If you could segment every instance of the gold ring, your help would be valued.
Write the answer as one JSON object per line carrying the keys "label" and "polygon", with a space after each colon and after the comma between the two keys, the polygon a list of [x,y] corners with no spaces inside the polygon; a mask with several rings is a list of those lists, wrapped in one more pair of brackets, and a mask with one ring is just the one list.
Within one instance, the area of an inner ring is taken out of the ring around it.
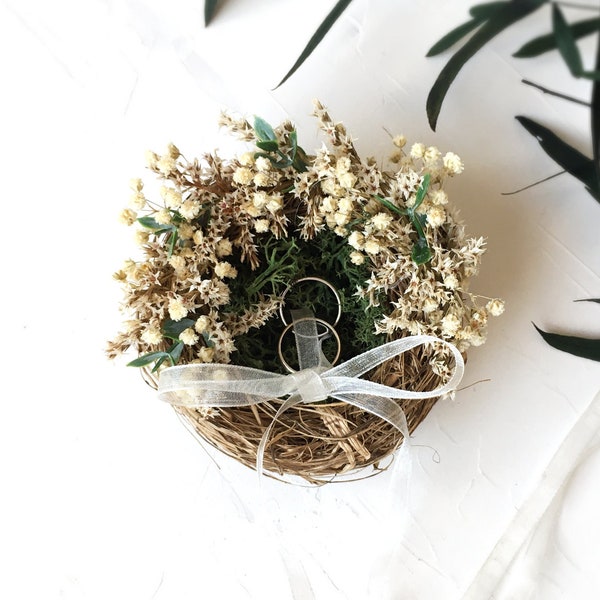
{"label": "gold ring", "polygon": [[330,364],[333,366],[339,360],[341,353],[341,340],[335,328],[328,322],[322,319],[310,317],[303,317],[287,325],[280,336],[278,344],[278,355],[284,367],[289,373],[298,372],[290,366],[284,359],[282,351],[282,341],[288,331],[297,323],[305,321],[314,321],[325,326],[327,330],[332,332],[338,347],[337,352],[333,360]]}
{"label": "gold ring", "polygon": [[[286,296],[293,286],[304,281],[316,281],[328,287],[333,293],[336,299],[338,307],[338,311],[333,327],[337,325],[341,317],[342,312],[341,299],[337,289],[329,282],[317,276],[308,276],[296,280],[289,285],[283,293],[281,297],[281,303],[279,309],[280,318],[284,325],[289,326],[289,325],[285,319],[283,312],[284,301]],[[318,321],[320,319],[314,319]]]}

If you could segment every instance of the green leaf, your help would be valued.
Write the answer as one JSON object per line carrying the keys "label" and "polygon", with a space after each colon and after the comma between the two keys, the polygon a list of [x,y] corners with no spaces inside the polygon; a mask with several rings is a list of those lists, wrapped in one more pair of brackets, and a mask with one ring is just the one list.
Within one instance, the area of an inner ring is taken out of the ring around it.
{"label": "green leaf", "polygon": [[567,23],[561,10],[557,4],[552,3],[552,15],[553,31],[558,49],[573,76],[580,77],[583,71],[583,65],[580,53],[570,28]]}
{"label": "green leaf", "polygon": [[174,229],[173,225],[167,225],[159,224],[153,217],[147,216],[139,217],[137,220],[142,226],[155,231],[155,233],[159,233],[173,230]]}
{"label": "green leaf", "polygon": [[254,124],[254,130],[259,141],[272,141],[277,142],[277,138],[271,125],[261,118],[255,115]]}
{"label": "green leaf", "polygon": [[148,365],[160,359],[164,359],[170,357],[169,353],[162,351],[156,351],[141,356],[128,363],[127,362],[127,366],[136,367],[143,367]]}
{"label": "green leaf", "polygon": [[423,180],[417,191],[414,205],[412,208],[413,211],[417,209],[421,204],[426,196],[427,190],[429,186],[431,177],[429,173],[426,173],[423,178]]}
{"label": "green leaf", "polygon": [[172,363],[175,364],[179,361],[184,347],[184,342],[178,342],[171,347],[168,352],[172,360]]}
{"label": "green leaf", "polygon": [[378,195],[374,195],[375,198],[389,210],[397,214],[402,215],[407,215],[408,213],[407,209],[402,209],[398,207],[386,199]]}
{"label": "green leaf", "polygon": [[292,67],[276,87],[277,88],[281,86],[302,64],[315,49],[327,33],[351,2],[353,0],[339,0],[320,25]]}
{"label": "green leaf", "polygon": [[178,321],[175,321],[171,319],[166,320],[162,327],[162,332],[165,337],[174,340],[178,340],[181,333],[186,329],[194,326],[195,320],[189,318],[185,318]]}
{"label": "green leaf", "polygon": [[[531,58],[536,57],[546,52],[558,49],[555,34],[553,33],[538,37],[523,45],[513,56],[519,58]],[[579,39],[600,30],[600,18],[593,18],[576,22],[569,25],[573,39]]]}
{"label": "green leaf", "polygon": [[219,0],[205,0],[204,11],[205,26],[208,26],[213,16]]}
{"label": "green leaf", "polygon": [[600,298],[594,299],[596,298],[591,298],[589,299],[583,299],[575,300],[575,302],[591,302],[600,303]]}
{"label": "green leaf", "polygon": [[471,16],[477,19],[482,20],[486,20],[494,16],[499,9],[510,3],[510,0],[506,1],[500,1],[490,2],[474,6],[470,8],[469,12]]}
{"label": "green leaf", "polygon": [[593,161],[562,140],[554,133],[545,127],[526,117],[518,116],[515,118],[524,126],[526,130],[536,138],[546,153],[559,165],[573,176],[580,180],[586,187],[590,194],[600,202],[600,187]]}
{"label": "green leaf", "polygon": [[579,357],[590,359],[596,361],[600,361],[600,339],[591,339],[546,332],[540,329],[534,323],[534,326],[538,332],[548,344],[557,349]]}
{"label": "green leaf", "polygon": [[427,114],[431,128],[435,130],[443,101],[452,83],[466,62],[489,41],[505,29],[536,10],[548,0],[512,0],[494,11],[493,16],[478,29],[475,33],[450,59],[440,73],[429,93],[426,104]]}
{"label": "green leaf", "polygon": [[425,57],[430,57],[435,56],[447,50],[472,31],[481,25],[482,21],[479,19],[473,19],[460,25],[445,35],[437,42],[433,45],[427,53]]}
{"label": "green leaf", "polygon": [[276,141],[270,140],[266,140],[264,141],[257,141],[256,144],[257,147],[267,152],[273,152],[277,150],[278,148],[278,142]]}
{"label": "green leaf", "polygon": [[413,247],[411,252],[411,256],[414,262],[419,265],[424,264],[430,261],[433,255],[425,239],[419,238],[415,243]]}
{"label": "green leaf", "polygon": [[[591,101],[591,129],[593,161],[595,171],[596,189],[600,190],[600,82],[597,78],[593,85]],[[596,47],[596,62],[595,66],[596,70],[600,70],[600,35]]]}

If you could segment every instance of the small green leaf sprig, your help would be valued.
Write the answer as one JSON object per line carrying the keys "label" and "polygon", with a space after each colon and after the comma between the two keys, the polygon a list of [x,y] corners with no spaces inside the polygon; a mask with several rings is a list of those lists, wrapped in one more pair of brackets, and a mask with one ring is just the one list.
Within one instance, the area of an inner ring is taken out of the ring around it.
{"label": "small green leaf sprig", "polygon": [[416,193],[415,201],[412,206],[405,208],[401,208],[397,206],[390,201],[378,195],[374,197],[393,213],[408,216],[418,236],[411,252],[412,259],[418,265],[427,263],[432,259],[433,255],[424,232],[424,227],[427,220],[426,214],[419,214],[416,210],[420,207],[424,200],[429,186],[431,177],[429,173],[426,173]]}
{"label": "small green leaf sprig", "polygon": [[287,167],[292,167],[299,172],[305,172],[308,165],[308,158],[304,150],[298,146],[297,139],[297,133],[294,128],[289,134],[289,151],[285,152],[282,148],[277,136],[274,131],[271,125],[261,118],[256,116],[254,122],[254,130],[257,138],[256,145],[262,152],[255,153],[255,158],[260,157],[264,157],[268,159],[275,168],[279,169],[283,169]]}

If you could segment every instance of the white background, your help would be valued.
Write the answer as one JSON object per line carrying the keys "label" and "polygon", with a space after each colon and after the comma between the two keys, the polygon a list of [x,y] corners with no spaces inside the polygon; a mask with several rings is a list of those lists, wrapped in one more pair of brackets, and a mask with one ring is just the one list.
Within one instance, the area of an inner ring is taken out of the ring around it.
{"label": "white background", "polygon": [[[452,27],[467,20],[468,1],[355,0],[318,49],[286,84],[273,90],[334,3],[330,0],[227,0],[208,29],[204,29],[202,0],[55,0],[4,0],[0,5],[0,115],[3,215],[3,387],[0,417],[0,597],[15,599],[345,599],[386,598],[451,600],[461,598],[519,510],[537,488],[545,468],[600,386],[599,364],[555,351],[543,342],[532,326],[599,338],[599,305],[572,301],[600,296],[600,207],[577,180],[565,175],[514,196],[501,195],[559,171],[513,117],[521,113],[549,126],[585,153],[590,153],[589,110],[521,85],[522,77],[587,100],[590,82],[573,79],[555,52],[527,61],[510,57],[521,44],[551,28],[547,7],[498,37],[469,63],[448,93],[435,134],[427,124],[424,100],[448,56],[425,59],[428,48]],[[467,169],[448,189],[473,235],[487,236],[489,249],[474,291],[506,299],[507,312],[491,324],[488,343],[470,353],[463,389],[453,401],[440,402],[415,433],[415,459],[408,496],[389,497],[389,474],[361,482],[306,489],[267,481],[259,492],[254,473],[218,456],[212,460],[134,370],[105,360],[104,343],[120,328],[120,290],[111,275],[135,249],[130,232],[116,218],[129,199],[128,179],[144,175],[144,150],[161,151],[172,140],[188,157],[232,145],[215,123],[223,107],[276,122],[288,117],[295,121],[305,148],[320,144],[311,114],[313,98],[319,98],[355,137],[360,153],[380,156],[390,141],[385,129],[460,154]],[[593,454],[574,477],[536,561],[525,555],[527,592],[496,597],[563,599],[597,598],[600,521],[598,515],[600,460]],[[596,49],[591,37],[580,44],[589,69]],[[568,12],[576,20],[590,13]]]}

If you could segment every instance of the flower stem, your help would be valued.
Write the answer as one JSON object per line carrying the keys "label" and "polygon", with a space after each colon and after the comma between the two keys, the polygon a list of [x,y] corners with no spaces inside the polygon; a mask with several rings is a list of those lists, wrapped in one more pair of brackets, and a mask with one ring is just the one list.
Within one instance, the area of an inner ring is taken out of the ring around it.
{"label": "flower stem", "polygon": [[575,98],[566,95],[546,88],[540,85],[525,79],[522,79],[522,83],[533,87],[547,94],[571,101],[578,104],[588,107],[592,105],[588,102]]}

